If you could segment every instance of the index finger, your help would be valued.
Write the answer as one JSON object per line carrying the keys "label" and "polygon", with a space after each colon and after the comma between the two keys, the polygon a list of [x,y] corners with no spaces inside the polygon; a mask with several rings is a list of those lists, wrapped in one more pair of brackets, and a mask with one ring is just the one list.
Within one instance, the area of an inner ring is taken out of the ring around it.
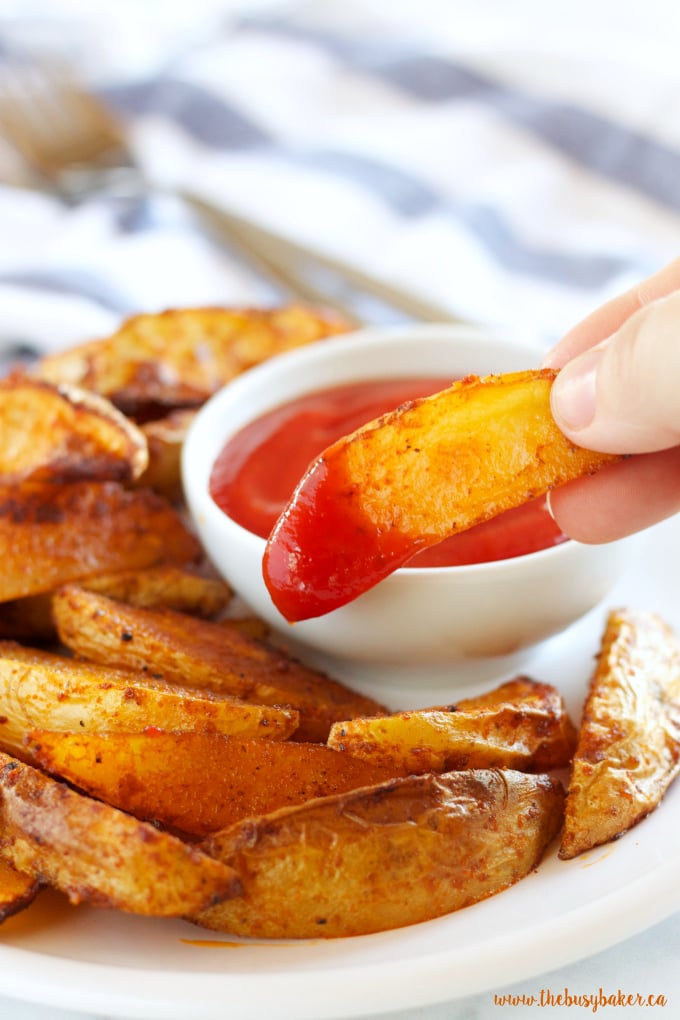
{"label": "index finger", "polygon": [[568,332],[547,355],[542,367],[561,368],[574,357],[604,340],[615,332],[637,311],[643,306],[680,288],[680,258],[676,258],[659,271],[597,309]]}

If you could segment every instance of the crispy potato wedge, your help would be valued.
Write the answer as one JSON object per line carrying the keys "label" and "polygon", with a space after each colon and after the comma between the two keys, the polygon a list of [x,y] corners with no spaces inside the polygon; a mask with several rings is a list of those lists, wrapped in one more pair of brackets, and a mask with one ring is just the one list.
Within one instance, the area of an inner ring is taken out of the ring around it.
{"label": "crispy potato wedge", "polygon": [[587,850],[615,839],[630,829],[658,806],[668,787],[680,770],[680,640],[657,614],[622,610],[609,615],[598,660],[585,704],[566,800],[565,823],[559,854],[562,859],[570,859]]}
{"label": "crispy potato wedge", "polygon": [[[134,605],[169,608],[206,618],[218,617],[226,608],[234,595],[228,585],[220,579],[207,576],[188,566],[161,564],[150,567],[96,575],[81,579],[79,586]],[[0,603],[0,638],[40,644],[56,641],[57,635],[52,613],[53,592],[48,592]],[[267,635],[265,625],[254,618],[233,623],[242,627],[254,637]]]}
{"label": "crispy potato wedge", "polygon": [[44,884],[33,874],[17,870],[8,862],[0,858],[0,922],[28,907],[35,899]]}
{"label": "crispy potato wedge", "polygon": [[200,547],[175,510],[159,496],[149,490],[127,490],[116,482],[88,482],[59,485],[25,485],[20,488],[0,488],[0,555],[3,567],[0,577],[0,602],[49,591],[64,583],[107,571],[144,568],[160,562],[190,563],[199,557]]}
{"label": "crispy potato wedge", "polygon": [[410,559],[417,551],[541,495],[553,487],[596,470],[616,457],[577,448],[560,432],[550,413],[550,390],[556,373],[551,370],[535,370],[481,378],[471,376],[432,396],[411,402],[335,443],[311,465],[273,531],[266,548],[264,563],[265,578],[274,603],[291,622],[321,615],[351,601]]}
{"label": "crispy potato wedge", "polygon": [[481,770],[405,778],[279,810],[263,817],[247,819],[209,838],[202,844],[206,851],[240,872],[244,888],[243,897],[191,917],[207,928],[244,936],[283,938],[338,937],[365,934],[417,923],[465,907],[510,886],[533,869],[560,828],[564,793],[557,780],[506,770]]}
{"label": "crispy potato wedge", "polygon": [[463,701],[457,704],[372,718],[357,718],[332,725],[328,740],[328,746],[386,767],[399,767],[408,773],[443,772],[462,769],[500,767],[537,772],[563,767],[569,765],[576,743],[576,732],[559,693],[554,687],[522,677],[502,685],[489,696]]}
{"label": "crispy potato wedge", "polygon": [[25,738],[34,729],[87,732],[141,732],[147,727],[174,730],[203,730],[226,733],[236,736],[282,740],[290,736],[297,726],[297,713],[289,708],[250,704],[206,690],[194,690],[130,671],[75,661],[52,653],[29,648],[10,642],[0,642],[0,747],[20,757],[28,757]]}
{"label": "crispy potato wedge", "polygon": [[34,731],[30,736],[29,753],[45,770],[76,785],[80,790],[143,819],[152,820],[192,836],[205,836],[250,815],[259,815],[316,797],[345,792],[394,778],[398,771],[342,754],[322,745],[234,738],[215,733],[147,731],[143,733],[112,733],[104,734]]}
{"label": "crispy potato wedge", "polygon": [[56,385],[34,379],[17,372],[0,381],[0,486],[10,486],[26,480],[58,483],[82,479],[130,482],[140,477],[147,467],[149,458],[146,438],[139,428],[102,396],[66,384]]}
{"label": "crispy potato wedge", "polygon": [[223,580],[207,576],[187,566],[171,564],[160,564],[140,570],[127,570],[87,577],[78,583],[80,587],[135,606],[158,608],[162,607],[206,618],[215,617],[225,610],[234,594],[231,589]]}
{"label": "crispy potato wedge", "polygon": [[143,423],[140,427],[148,445],[148,466],[140,480],[140,484],[156,491],[172,502],[179,502],[183,495],[181,471],[181,450],[189,428],[196,414],[194,409],[177,409],[162,418]]}
{"label": "crispy potato wedge", "polygon": [[290,306],[276,309],[193,308],[138,315],[129,319],[111,336],[44,357],[34,369],[36,376],[54,382],[69,382],[105,395],[123,411],[135,417],[162,417],[167,409],[199,405],[223,385],[245,370],[276,354],[349,329],[349,325],[330,313],[303,306]]}
{"label": "crispy potato wedge", "polygon": [[23,763],[0,752],[0,856],[20,870],[39,878],[68,895],[71,901],[151,916],[181,916],[241,893],[240,878],[232,868],[175,838],[110,806],[84,796]]}
{"label": "crispy potato wedge", "polygon": [[195,687],[203,687],[264,705],[288,705],[299,711],[300,723],[294,739],[324,743],[333,722],[358,715],[379,714],[385,709],[372,699],[359,695],[341,684],[233,628],[168,610],[133,607],[71,585],[54,594],[53,612],[60,640],[82,658],[149,672],[171,682],[183,682]]}

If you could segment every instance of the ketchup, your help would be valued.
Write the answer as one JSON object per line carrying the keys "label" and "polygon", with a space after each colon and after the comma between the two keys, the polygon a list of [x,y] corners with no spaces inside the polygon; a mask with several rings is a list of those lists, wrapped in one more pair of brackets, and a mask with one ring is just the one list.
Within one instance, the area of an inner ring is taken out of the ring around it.
{"label": "ketchup", "polygon": [[[210,479],[210,494],[219,507],[238,524],[263,538],[267,538],[310,462],[336,440],[407,401],[432,394],[448,387],[452,381],[448,377],[380,380],[347,384],[306,395],[265,414],[246,426],[229,440],[216,459]],[[545,497],[518,507],[417,553],[403,566],[410,567],[434,567],[480,563],[516,557],[561,543],[567,539],[548,514]]]}

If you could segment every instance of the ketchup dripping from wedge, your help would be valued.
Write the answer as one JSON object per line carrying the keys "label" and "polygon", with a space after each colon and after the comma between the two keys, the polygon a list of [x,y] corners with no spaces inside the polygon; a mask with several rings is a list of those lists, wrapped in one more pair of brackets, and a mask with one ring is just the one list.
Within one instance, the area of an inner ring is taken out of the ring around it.
{"label": "ketchup dripping from wedge", "polygon": [[[310,462],[335,441],[403,403],[437,392],[450,386],[451,378],[384,379],[348,384],[305,395],[258,418],[231,438],[217,457],[210,480],[210,496],[225,513],[243,527],[263,538],[268,538]],[[305,546],[315,548],[316,582],[313,593],[302,593],[296,584],[295,566],[298,549],[294,528],[278,529],[277,541],[268,543],[265,574],[280,611],[291,621],[328,612],[346,601],[346,595],[324,571],[325,553],[332,563],[336,549],[350,548],[356,557],[356,569],[369,576],[380,572],[380,565],[363,559],[356,534],[343,534],[342,515],[335,513],[334,496],[325,494],[322,507],[312,490],[307,493],[308,513],[300,507],[305,527]],[[511,510],[418,553],[405,552],[405,567],[436,567],[482,563],[516,557],[561,543],[565,538],[551,518],[543,498]],[[398,559],[400,550],[390,551]]]}

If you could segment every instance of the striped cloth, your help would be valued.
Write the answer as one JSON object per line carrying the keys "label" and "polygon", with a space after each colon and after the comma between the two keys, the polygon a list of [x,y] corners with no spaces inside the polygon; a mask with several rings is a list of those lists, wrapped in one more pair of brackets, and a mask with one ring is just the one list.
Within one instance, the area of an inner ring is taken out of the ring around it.
{"label": "striped cloth", "polygon": [[[461,317],[549,345],[586,312],[680,253],[680,76],[677,69],[677,5],[650,0],[631,22],[633,5],[603,3],[598,26],[584,1],[566,7],[494,0],[460,6],[455,3],[368,3],[294,3],[229,17],[215,5],[201,32],[194,30],[147,66],[84,66],[91,83],[127,122],[137,157],[151,179],[165,188],[186,185],[281,233],[349,262],[392,285],[403,286]],[[133,312],[199,303],[271,303],[278,295],[230,250],[216,246],[178,200],[152,193],[123,202],[95,196],[73,206],[7,186],[0,189],[0,342],[5,349],[48,349],[105,332]],[[15,45],[16,24],[0,23],[0,54]]]}

